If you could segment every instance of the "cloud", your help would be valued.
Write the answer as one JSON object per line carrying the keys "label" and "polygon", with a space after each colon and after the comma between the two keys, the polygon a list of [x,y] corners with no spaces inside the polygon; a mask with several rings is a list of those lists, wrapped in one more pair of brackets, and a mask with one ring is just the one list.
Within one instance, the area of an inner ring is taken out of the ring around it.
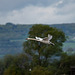
{"label": "cloud", "polygon": [[5,11],[3,12],[7,11],[11,11],[14,10],[21,9],[30,5],[37,6],[48,6],[52,4],[57,1],[59,0],[52,1],[54,0],[0,0],[0,11]]}
{"label": "cloud", "polygon": [[[32,5],[26,6],[20,9],[15,9],[11,11],[2,13],[1,11],[0,14],[0,22],[2,23],[11,22],[16,24],[20,24],[18,23],[23,24],[31,24],[40,23],[47,24],[60,23],[75,22],[74,19],[75,21],[75,9],[74,11],[75,7],[75,3],[70,2],[72,3],[68,3],[64,5],[60,8],[58,7],[60,4],[63,4],[63,0],[62,0],[60,1],[59,1],[49,6],[43,7],[45,6],[38,6]],[[55,5],[57,4],[58,6]]]}
{"label": "cloud", "polygon": [[63,3],[63,0],[61,0],[57,2],[54,4],[57,6]]}
{"label": "cloud", "polygon": [[13,11],[8,13],[7,16],[6,16],[2,18],[0,18],[0,20],[7,22],[7,21],[15,23],[43,23],[44,22],[45,24],[46,20],[48,20],[49,17],[53,17],[54,13],[54,11],[57,9],[50,7],[37,7],[33,6],[29,6],[27,7],[26,7],[20,10],[13,10]]}

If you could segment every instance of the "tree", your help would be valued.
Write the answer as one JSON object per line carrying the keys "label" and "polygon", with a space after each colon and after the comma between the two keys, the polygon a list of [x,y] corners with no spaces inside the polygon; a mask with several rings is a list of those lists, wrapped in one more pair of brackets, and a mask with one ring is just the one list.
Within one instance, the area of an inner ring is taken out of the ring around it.
{"label": "tree", "polygon": [[4,66],[3,61],[4,60],[0,59],[0,75],[3,75],[4,70]]}
{"label": "tree", "polygon": [[[27,55],[24,54],[18,54],[18,55],[12,56],[12,59],[11,59],[11,57],[9,57],[10,55],[7,56],[6,58],[4,58],[5,61],[4,62],[5,63],[4,66],[5,66],[5,69],[4,69],[4,75],[29,75],[29,69],[31,68],[29,67],[29,59]],[[9,58],[7,59],[7,58]],[[13,60],[12,60],[13,59]]]}
{"label": "tree", "polygon": [[[45,68],[40,66],[36,66],[36,68],[35,66],[31,72],[31,75],[52,75],[52,73]],[[39,69],[38,70],[38,68],[39,68]]]}
{"label": "tree", "polygon": [[69,74],[71,66],[75,66],[75,54],[71,55],[66,55],[68,54],[64,52],[64,53],[61,54],[61,56],[60,60],[57,65],[58,65],[57,70],[55,73],[55,75],[65,74]]}
{"label": "tree", "polygon": [[5,68],[4,75],[22,75],[21,69],[16,66],[12,65],[13,66],[9,66],[6,70]]}
{"label": "tree", "polygon": [[14,59],[13,64],[14,65],[21,69],[21,70],[28,71],[29,71],[29,59],[27,55],[23,54],[18,54],[20,55],[16,55]]}
{"label": "tree", "polygon": [[14,58],[14,56],[10,55],[5,55],[3,60],[4,64],[4,68],[8,68],[13,62]]}
{"label": "tree", "polygon": [[66,37],[63,31],[59,30],[60,29],[53,28],[47,25],[42,25],[40,24],[36,25],[38,24],[34,25],[30,28],[29,35],[29,37],[35,38],[35,36],[42,37],[43,38],[47,36],[49,35],[47,34],[51,34],[53,37],[53,39],[51,40],[55,45],[54,46],[41,43],[42,42],[33,41],[27,40],[29,41],[24,42],[24,45],[23,43],[25,53],[29,54],[32,58],[32,64],[33,66],[37,65],[44,66],[48,66],[48,65],[50,62],[50,57],[51,59],[53,55],[54,56],[60,55],[60,54],[62,51],[63,42],[67,41],[66,40]]}

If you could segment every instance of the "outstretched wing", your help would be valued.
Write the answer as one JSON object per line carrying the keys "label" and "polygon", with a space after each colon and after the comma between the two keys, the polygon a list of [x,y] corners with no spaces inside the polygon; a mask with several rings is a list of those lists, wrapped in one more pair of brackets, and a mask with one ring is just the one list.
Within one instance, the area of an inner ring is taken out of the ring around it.
{"label": "outstretched wing", "polygon": [[44,37],[46,38],[43,38],[43,40],[48,41],[48,37]]}
{"label": "outstretched wing", "polygon": [[48,40],[49,42],[52,38],[52,35],[48,34]]}

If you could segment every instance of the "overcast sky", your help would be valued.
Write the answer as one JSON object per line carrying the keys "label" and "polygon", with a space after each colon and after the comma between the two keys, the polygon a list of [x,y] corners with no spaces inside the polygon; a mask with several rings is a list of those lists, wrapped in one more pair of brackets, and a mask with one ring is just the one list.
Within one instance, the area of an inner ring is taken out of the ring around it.
{"label": "overcast sky", "polygon": [[48,24],[63,23],[75,23],[75,0],[0,0],[0,24],[6,24],[4,23],[11,22],[17,24],[41,24],[39,23],[44,24]]}

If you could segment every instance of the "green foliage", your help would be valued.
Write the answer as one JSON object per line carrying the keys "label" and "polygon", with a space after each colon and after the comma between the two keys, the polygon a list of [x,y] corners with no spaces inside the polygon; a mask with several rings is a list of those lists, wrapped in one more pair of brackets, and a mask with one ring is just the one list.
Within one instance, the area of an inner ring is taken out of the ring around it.
{"label": "green foliage", "polygon": [[4,66],[3,61],[4,60],[0,59],[0,75],[3,75],[4,70]]}
{"label": "green foliage", "polygon": [[27,56],[24,54],[20,54],[16,55],[13,55],[15,56],[9,55],[5,56],[3,60],[3,64],[4,68],[3,67],[4,71],[3,69],[4,72],[4,75],[28,75],[29,73],[29,67],[30,69],[29,64],[29,60],[28,56]]}
{"label": "green foliage", "polygon": [[[36,64],[36,66],[33,66],[34,65],[32,61],[31,64],[33,64],[33,65],[30,66],[29,64],[29,60],[28,57],[25,54],[19,54],[20,55],[12,56],[12,59],[10,59],[12,61],[12,63],[10,62],[10,64],[8,63],[9,61],[7,62],[7,61],[4,61],[2,60],[0,61],[0,73],[1,75],[60,75],[60,74],[64,74],[65,73],[68,74],[70,72],[70,68],[71,66],[75,66],[75,55],[70,55],[68,56],[67,53],[64,53],[64,52],[61,54],[61,57],[60,60],[55,60],[52,63],[49,64],[49,63],[47,67],[37,66],[38,63],[38,60],[37,60],[38,56],[34,56],[35,59],[33,60],[36,61],[37,63],[35,63]],[[10,55],[6,56],[4,59],[5,60],[5,58],[8,58],[8,57],[11,58]],[[5,67],[5,62],[6,62],[7,67]],[[30,68],[33,70],[29,71]],[[7,65],[7,63],[10,65]],[[35,57],[37,57],[36,59]],[[9,60],[9,59],[8,59]],[[13,60],[12,60],[13,59]],[[3,63],[4,62],[4,63]],[[45,65],[45,64],[44,64]]]}
{"label": "green foliage", "polygon": [[17,68],[19,67],[13,66],[8,67],[4,72],[4,75],[22,75],[21,69]]}
{"label": "green foliage", "polygon": [[39,24],[38,26],[37,24],[33,26],[32,27],[29,32],[29,37],[35,38],[35,36],[42,37],[43,38],[47,36],[49,35],[47,34],[51,34],[53,37],[53,39],[51,41],[56,45],[54,46],[45,44],[35,41],[28,41],[24,42],[24,45],[23,43],[25,53],[26,53],[32,56],[32,62],[35,64],[32,66],[36,65],[44,66],[48,66],[50,60],[49,60],[52,56],[56,55],[54,56],[59,55],[60,55],[61,51],[62,53],[62,46],[64,41],[65,43],[66,39],[64,32],[62,32],[62,31],[55,28],[51,27],[47,25],[43,25]]}
{"label": "green foliage", "polygon": [[68,74],[70,72],[70,68],[71,66],[75,66],[75,55],[70,55],[70,56],[66,54],[68,53],[62,53],[61,58],[58,64],[58,71],[56,71],[56,73],[57,75],[61,74],[65,74],[63,73]]}
{"label": "green foliage", "polygon": [[6,70],[5,68],[4,75],[29,75],[29,73],[30,75],[29,70],[27,70],[20,68],[19,67],[15,65],[13,65],[9,66]]}
{"label": "green foliage", "polygon": [[31,72],[31,75],[52,75],[50,71],[49,72],[46,68],[39,66],[35,67],[34,68]]}
{"label": "green foliage", "polygon": [[[4,68],[8,68],[8,66],[9,66],[13,63],[14,59],[14,56],[10,55],[6,55],[3,60],[4,62]],[[11,60],[12,60],[12,61],[11,62]]]}
{"label": "green foliage", "polygon": [[16,55],[14,59],[13,64],[22,69],[27,69],[25,70],[29,69],[29,60],[28,56],[27,56],[24,54],[19,54],[21,55]]}

